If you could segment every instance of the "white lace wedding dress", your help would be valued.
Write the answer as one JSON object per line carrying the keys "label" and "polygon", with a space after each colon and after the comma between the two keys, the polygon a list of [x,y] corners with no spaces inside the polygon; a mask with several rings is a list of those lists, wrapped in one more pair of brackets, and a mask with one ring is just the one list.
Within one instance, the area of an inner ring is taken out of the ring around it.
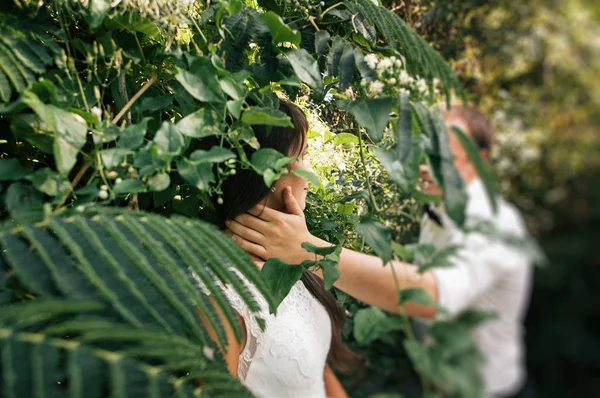
{"label": "white lace wedding dress", "polygon": [[223,289],[232,306],[244,318],[247,334],[246,343],[239,357],[238,376],[241,381],[255,396],[268,398],[291,397],[313,398],[326,397],[324,381],[324,370],[331,343],[331,322],[328,313],[318,300],[307,290],[302,281],[298,281],[277,309],[276,315],[269,314],[268,305],[253,285],[247,284],[261,309],[257,316],[265,320],[265,328],[262,332],[258,323],[248,308],[234,290],[228,286]]}

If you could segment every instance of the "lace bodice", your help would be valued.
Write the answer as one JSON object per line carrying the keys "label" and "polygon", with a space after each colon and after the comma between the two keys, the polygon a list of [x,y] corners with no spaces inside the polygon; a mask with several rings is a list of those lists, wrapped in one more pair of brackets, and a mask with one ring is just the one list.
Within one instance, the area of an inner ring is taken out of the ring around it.
{"label": "lace bodice", "polygon": [[294,286],[278,308],[275,315],[269,314],[268,305],[253,285],[248,284],[248,288],[255,296],[261,310],[258,316],[265,320],[265,330],[261,331],[258,322],[238,295],[228,286],[223,289],[232,306],[244,319],[247,333],[246,344],[240,355],[238,369],[238,377],[252,393],[259,397],[298,397],[309,398],[326,396],[323,374],[331,342],[331,323],[328,313],[318,300],[308,291],[302,282],[298,281]]}

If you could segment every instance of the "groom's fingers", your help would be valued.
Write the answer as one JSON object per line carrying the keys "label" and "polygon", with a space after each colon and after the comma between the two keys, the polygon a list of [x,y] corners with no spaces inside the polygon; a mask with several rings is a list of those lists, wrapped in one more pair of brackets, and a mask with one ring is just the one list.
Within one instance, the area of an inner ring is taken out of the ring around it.
{"label": "groom's fingers", "polygon": [[292,188],[289,186],[285,188],[283,196],[284,202],[286,206],[287,211],[291,214],[302,216],[304,215],[303,211],[295,198],[292,193]]}
{"label": "groom's fingers", "polygon": [[259,244],[264,241],[264,235],[254,229],[249,225],[245,225],[239,222],[235,219],[230,221],[227,225],[228,229],[232,231],[236,235],[243,238],[248,241]]}
{"label": "groom's fingers", "polygon": [[256,256],[265,260],[269,257],[264,247],[255,243],[249,241],[240,236],[235,234],[231,237],[242,249],[248,253]]}

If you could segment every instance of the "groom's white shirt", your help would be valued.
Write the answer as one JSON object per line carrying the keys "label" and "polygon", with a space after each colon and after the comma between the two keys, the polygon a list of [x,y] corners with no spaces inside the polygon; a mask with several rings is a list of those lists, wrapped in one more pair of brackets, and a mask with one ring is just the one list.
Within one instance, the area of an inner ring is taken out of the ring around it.
{"label": "groom's white shirt", "polygon": [[[450,245],[462,245],[453,267],[432,269],[438,285],[439,304],[454,315],[468,309],[496,312],[496,318],[480,327],[475,332],[476,342],[486,360],[482,373],[485,384],[486,397],[513,394],[521,388],[525,378],[523,341],[524,337],[523,318],[529,299],[531,280],[532,256],[523,250],[498,239],[472,232],[464,234],[444,212],[440,212],[443,228],[425,216],[422,222],[419,242],[434,244],[438,249]],[[468,200],[466,226],[473,226],[484,220],[490,223],[496,232],[525,240],[527,233],[517,209],[500,198],[497,199],[498,212],[494,215],[482,182],[476,179],[467,188]]]}

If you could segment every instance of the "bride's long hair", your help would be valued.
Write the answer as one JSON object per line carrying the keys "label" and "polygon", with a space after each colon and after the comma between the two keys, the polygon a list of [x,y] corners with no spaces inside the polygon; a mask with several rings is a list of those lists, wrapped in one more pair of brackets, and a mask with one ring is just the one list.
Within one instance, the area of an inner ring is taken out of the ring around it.
{"label": "bride's long hair", "polygon": [[[324,306],[330,317],[332,326],[332,341],[327,360],[329,364],[346,373],[362,373],[364,367],[362,359],[343,344],[341,334],[346,315],[333,294],[325,289],[322,280],[311,272],[304,271],[301,279],[304,285],[317,300]],[[262,177],[251,170],[238,168],[235,174],[224,181],[222,185],[223,203],[215,205],[221,223],[228,219],[232,219],[248,210],[261,201],[265,199],[269,192],[269,188],[265,186]],[[261,148],[271,148],[289,156],[297,156],[304,146],[309,125],[306,116],[299,107],[287,100],[280,100],[280,109],[290,117],[294,127],[272,127],[268,129],[264,126],[253,126],[253,130]],[[247,148],[246,153],[249,159],[255,150]]]}

